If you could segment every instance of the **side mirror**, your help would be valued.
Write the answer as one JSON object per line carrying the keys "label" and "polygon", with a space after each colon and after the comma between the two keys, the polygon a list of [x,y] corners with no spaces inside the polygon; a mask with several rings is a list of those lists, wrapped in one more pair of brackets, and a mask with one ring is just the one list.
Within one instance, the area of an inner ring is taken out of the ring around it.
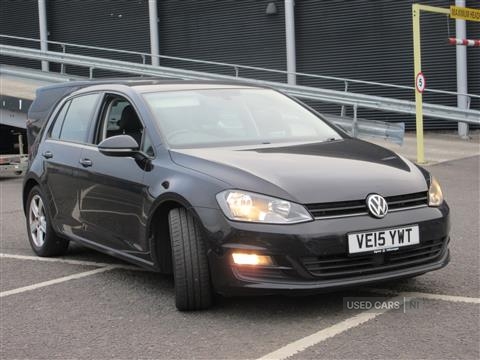
{"label": "side mirror", "polygon": [[101,153],[107,156],[120,157],[132,157],[137,153],[139,149],[139,145],[134,138],[128,135],[119,135],[111,137],[104,140],[98,144],[98,148]]}

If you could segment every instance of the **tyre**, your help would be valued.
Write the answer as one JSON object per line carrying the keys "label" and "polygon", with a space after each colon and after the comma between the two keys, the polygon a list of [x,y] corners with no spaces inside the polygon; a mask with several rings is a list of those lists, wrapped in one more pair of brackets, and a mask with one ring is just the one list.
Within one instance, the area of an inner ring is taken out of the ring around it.
{"label": "tyre", "polygon": [[175,299],[177,309],[182,311],[191,310],[199,310],[209,308],[212,304],[212,289],[205,246],[200,234],[198,223],[186,210],[182,208],[174,209],[169,212],[169,225],[175,287]]}
{"label": "tyre", "polygon": [[65,253],[69,245],[69,241],[59,237],[55,233],[52,227],[51,218],[45,201],[45,197],[39,187],[35,185],[30,192],[27,201],[27,206],[26,221],[28,237],[31,246],[33,250],[38,256],[45,257],[61,255]]}

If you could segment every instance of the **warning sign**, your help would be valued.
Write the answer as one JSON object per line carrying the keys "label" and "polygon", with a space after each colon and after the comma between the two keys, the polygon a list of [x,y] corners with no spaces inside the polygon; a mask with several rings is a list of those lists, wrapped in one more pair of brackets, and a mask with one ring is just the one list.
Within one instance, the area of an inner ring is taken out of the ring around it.
{"label": "warning sign", "polygon": [[454,6],[450,6],[450,17],[453,18],[466,20],[480,22],[480,9],[469,8]]}

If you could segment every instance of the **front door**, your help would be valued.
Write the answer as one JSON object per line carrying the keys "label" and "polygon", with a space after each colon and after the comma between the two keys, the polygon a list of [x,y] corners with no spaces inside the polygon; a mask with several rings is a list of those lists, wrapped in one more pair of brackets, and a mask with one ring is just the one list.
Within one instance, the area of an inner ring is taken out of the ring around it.
{"label": "front door", "polygon": [[106,156],[98,151],[97,144],[105,138],[121,134],[131,135],[142,146],[144,127],[132,104],[123,97],[116,95],[106,95],[103,100],[101,110],[92,141],[92,146],[85,147],[81,155],[79,180],[80,184],[80,215],[84,231],[83,238],[115,250],[137,253],[146,251],[146,214],[144,210],[146,191],[143,181],[145,170],[132,157],[114,157]]}

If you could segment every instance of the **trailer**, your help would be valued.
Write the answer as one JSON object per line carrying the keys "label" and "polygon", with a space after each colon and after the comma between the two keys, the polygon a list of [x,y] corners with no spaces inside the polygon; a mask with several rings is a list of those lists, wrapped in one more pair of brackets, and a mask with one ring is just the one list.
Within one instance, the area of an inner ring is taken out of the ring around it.
{"label": "trailer", "polygon": [[28,156],[24,152],[24,145],[23,138],[24,134],[21,132],[11,134],[18,136],[18,142],[14,148],[18,148],[18,154],[0,154],[0,177],[22,176],[25,172],[27,168],[28,164]]}

